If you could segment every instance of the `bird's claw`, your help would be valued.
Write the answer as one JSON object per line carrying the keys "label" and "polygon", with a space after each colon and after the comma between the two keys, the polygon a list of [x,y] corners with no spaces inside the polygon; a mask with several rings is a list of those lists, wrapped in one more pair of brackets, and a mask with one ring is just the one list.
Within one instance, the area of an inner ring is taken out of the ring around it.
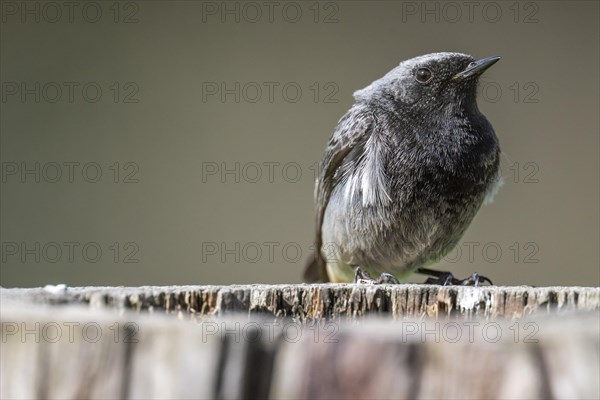
{"label": "bird's claw", "polygon": [[451,272],[441,272],[435,271],[438,273],[435,277],[431,277],[426,280],[424,284],[433,284],[445,286],[453,285],[472,286],[480,286],[478,284],[488,282],[491,286],[494,283],[488,278],[484,276],[474,273],[469,277],[464,279],[459,279],[455,278]]}
{"label": "bird's claw", "polygon": [[461,286],[462,285],[469,286],[479,286],[480,283],[484,283],[487,282],[491,285],[493,285],[493,282],[488,278],[484,276],[478,274],[474,272],[471,276],[460,281]]}
{"label": "bird's claw", "polygon": [[399,281],[392,275],[388,273],[383,272],[377,280],[373,279],[367,272],[362,270],[360,267],[356,267],[355,274],[354,283],[363,284],[399,284]]}

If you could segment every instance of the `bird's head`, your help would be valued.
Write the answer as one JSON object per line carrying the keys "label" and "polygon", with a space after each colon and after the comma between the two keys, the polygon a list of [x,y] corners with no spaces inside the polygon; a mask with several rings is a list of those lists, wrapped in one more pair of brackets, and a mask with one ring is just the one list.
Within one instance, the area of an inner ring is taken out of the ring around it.
{"label": "bird's head", "polygon": [[424,55],[404,61],[384,76],[365,88],[354,93],[355,99],[374,103],[381,103],[393,107],[398,111],[408,111],[416,117],[422,117],[438,112],[446,112],[449,107],[476,107],[476,91],[479,78],[481,74],[500,59],[500,57],[490,57],[478,60],[469,55],[458,53],[443,52]]}

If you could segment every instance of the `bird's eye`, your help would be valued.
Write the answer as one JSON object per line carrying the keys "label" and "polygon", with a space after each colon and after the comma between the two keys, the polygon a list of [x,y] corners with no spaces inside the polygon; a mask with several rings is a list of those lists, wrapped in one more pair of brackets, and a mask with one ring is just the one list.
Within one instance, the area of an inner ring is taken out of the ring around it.
{"label": "bird's eye", "polygon": [[415,79],[420,83],[426,84],[426,83],[430,82],[433,77],[433,75],[431,71],[427,68],[420,68],[416,71],[415,75]]}

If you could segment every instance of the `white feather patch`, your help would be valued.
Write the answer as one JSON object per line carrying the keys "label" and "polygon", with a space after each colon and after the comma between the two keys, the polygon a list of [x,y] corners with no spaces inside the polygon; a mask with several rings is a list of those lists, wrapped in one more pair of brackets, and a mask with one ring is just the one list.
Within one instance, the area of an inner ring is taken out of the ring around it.
{"label": "white feather patch", "polygon": [[491,204],[493,201],[495,196],[503,185],[504,184],[504,180],[502,176],[498,173],[493,182],[488,189],[485,196],[483,205],[484,204],[485,205]]}
{"label": "white feather patch", "polygon": [[362,203],[363,207],[370,206],[379,206],[388,204],[391,200],[388,190],[387,183],[387,178],[383,169],[383,161],[380,157],[382,149],[380,149],[381,144],[376,142],[373,135],[368,140],[365,147],[365,155],[363,167],[361,171],[360,184],[362,195]]}

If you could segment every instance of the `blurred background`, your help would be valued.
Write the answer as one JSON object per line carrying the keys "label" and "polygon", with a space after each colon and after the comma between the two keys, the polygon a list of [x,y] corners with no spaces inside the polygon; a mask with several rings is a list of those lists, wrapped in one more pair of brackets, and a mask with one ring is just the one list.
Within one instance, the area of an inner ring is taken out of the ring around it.
{"label": "blurred background", "polygon": [[[475,270],[502,285],[600,285],[599,246],[599,47],[599,3],[593,1],[471,2],[371,1],[221,2],[120,1],[72,2],[2,1],[0,52],[1,104],[1,252],[0,285],[7,287],[53,284],[96,285],[282,283],[299,283],[314,238],[313,193],[316,165],[338,120],[353,103],[352,93],[385,74],[402,60],[437,51],[465,52],[479,58],[498,55],[503,59],[483,75],[479,91],[479,107],[496,129],[503,150],[502,171],[505,183],[492,204],[482,208],[458,247],[437,266],[463,278]],[[413,275],[410,280],[421,283],[425,278]]]}

